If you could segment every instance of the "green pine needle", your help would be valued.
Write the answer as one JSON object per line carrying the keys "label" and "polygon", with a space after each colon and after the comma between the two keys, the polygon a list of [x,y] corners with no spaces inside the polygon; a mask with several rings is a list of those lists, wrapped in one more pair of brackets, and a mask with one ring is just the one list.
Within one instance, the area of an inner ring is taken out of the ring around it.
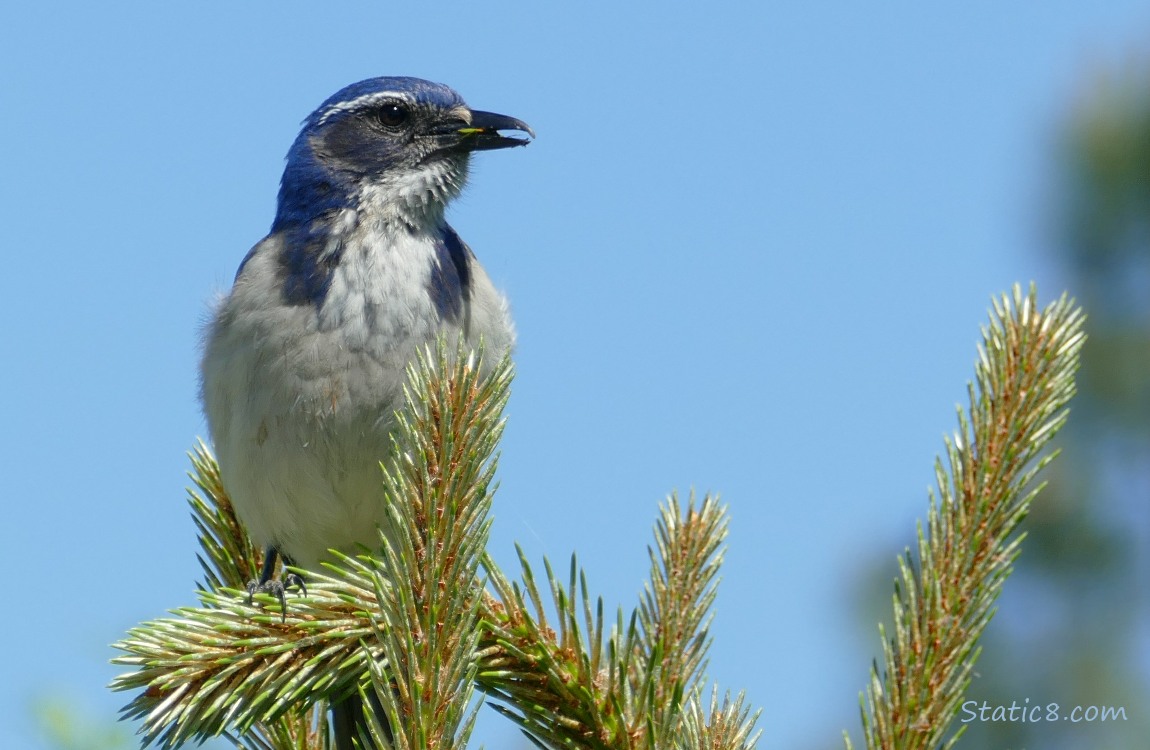
{"label": "green pine needle", "polygon": [[[115,646],[125,653],[114,662],[130,667],[111,687],[135,693],[123,716],[140,720],[142,740],[168,747],[221,735],[250,750],[329,750],[328,703],[358,693],[369,710],[359,740],[364,748],[464,748],[476,718],[476,686],[540,748],[753,750],[759,735],[743,696],[703,699],[709,629],[728,522],[726,510],[711,497],[667,500],[656,524],[649,580],[635,609],[608,617],[573,556],[565,581],[544,561],[545,578],[538,579],[520,550],[520,580],[506,577],[485,553],[499,439],[512,371],[506,360],[486,374],[475,355],[441,346],[411,367],[393,449],[380,474],[391,514],[376,550],[336,558],[321,572],[309,571],[307,596],[292,596],[284,613],[274,598],[261,595],[249,606],[244,586],[260,570],[260,555],[236,517],[209,451],[200,443],[192,454],[194,489],[188,490],[204,574],[199,605],[135,627]],[[1020,545],[1017,529],[1037,491],[1032,480],[1052,456],[1041,451],[1065,420],[1082,336],[1082,314],[1065,298],[1039,311],[1033,293],[1015,291],[997,302],[979,354],[969,410],[959,412],[959,429],[935,468],[938,485],[914,552],[903,556],[895,589],[893,634],[880,628],[885,650],[861,701],[868,748],[939,748],[970,679],[980,636]]]}
{"label": "green pine needle", "polygon": [[591,602],[585,577],[573,557],[567,584],[561,584],[548,563],[544,561],[558,632],[552,628],[531,567],[520,553],[524,587],[511,583],[487,560],[489,579],[496,595],[487,601],[485,649],[478,679],[501,712],[517,723],[538,746],[549,748],[665,748],[676,742],[684,728],[684,697],[695,692],[710,641],[707,631],[727,524],[726,510],[708,496],[697,507],[692,496],[684,512],[674,495],[662,508],[652,559],[652,576],[639,608],[634,611],[625,626],[621,610],[610,633],[604,633],[603,601]]}
{"label": "green pine needle", "polygon": [[732,703],[729,695],[724,696],[722,704],[718,703],[718,691],[713,689],[708,706],[704,707],[700,693],[696,692],[691,696],[680,732],[674,739],[673,747],[677,750],[708,750],[712,748],[722,748],[726,750],[753,750],[761,733],[754,730],[760,711],[752,712],[744,704],[745,696],[740,692]]}
{"label": "green pine needle", "polygon": [[[990,324],[983,329],[974,383],[968,387],[970,407],[958,413],[959,430],[945,445],[946,462],[936,461],[937,496],[933,491],[925,530],[920,524],[915,552],[908,551],[900,561],[893,602],[894,636],[879,627],[884,649],[882,665],[874,665],[861,714],[868,749],[939,748],[959,708],[978,654],[977,641],[993,615],[995,602],[1018,554],[1022,536],[1015,534],[1039,488],[1032,481],[1055,455],[1041,451],[1067,419],[1067,405],[1074,392],[1074,377],[1083,340],[1083,313],[1064,296],[1044,309],[1038,309],[1034,287],[1026,294],[1016,285],[1011,295],[995,300]],[[951,748],[958,739],[957,733],[944,747]]]}

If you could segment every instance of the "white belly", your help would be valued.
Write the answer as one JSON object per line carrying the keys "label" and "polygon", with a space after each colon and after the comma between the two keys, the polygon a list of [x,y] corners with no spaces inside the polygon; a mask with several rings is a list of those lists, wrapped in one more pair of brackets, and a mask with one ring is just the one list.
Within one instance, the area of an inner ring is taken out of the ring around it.
{"label": "white belly", "polygon": [[[358,544],[377,547],[377,527],[387,519],[379,463],[388,459],[394,411],[401,407],[405,368],[418,350],[445,333],[451,343],[463,332],[462,321],[442,320],[428,291],[434,245],[405,236],[347,245],[320,310],[309,304],[285,306],[279,293],[278,240],[267,239],[248,262],[230,295],[222,302],[208,331],[202,370],[205,411],[224,482],[239,515],[258,544],[274,546],[300,566],[314,567],[330,547],[354,553]],[[469,343],[485,338],[487,362],[496,362],[514,343],[505,301],[477,264],[473,264]]]}

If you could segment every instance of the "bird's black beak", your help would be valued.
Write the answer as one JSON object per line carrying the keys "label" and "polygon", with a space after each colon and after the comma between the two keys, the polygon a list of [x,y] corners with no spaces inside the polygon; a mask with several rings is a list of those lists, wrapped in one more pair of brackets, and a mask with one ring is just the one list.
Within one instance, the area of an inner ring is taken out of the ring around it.
{"label": "bird's black beak", "polygon": [[[530,126],[518,119],[504,115],[483,111],[471,110],[471,124],[457,129],[457,133],[462,139],[458,146],[471,151],[499,149],[527,145],[536,135]],[[502,135],[500,131],[504,130],[519,131],[526,134],[527,138]]]}

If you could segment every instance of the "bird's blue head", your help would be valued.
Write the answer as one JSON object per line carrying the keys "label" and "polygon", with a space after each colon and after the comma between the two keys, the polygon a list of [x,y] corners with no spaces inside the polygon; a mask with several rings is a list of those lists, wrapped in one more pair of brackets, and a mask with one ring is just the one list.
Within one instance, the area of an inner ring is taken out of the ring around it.
{"label": "bird's blue head", "polygon": [[504,136],[499,131],[512,130],[535,136],[528,124],[511,117],[470,109],[455,91],[443,85],[411,77],[378,77],[351,84],[332,96],[307,118],[288,155],[272,231],[291,230],[314,231],[316,222],[332,217],[342,209],[359,207],[368,201],[384,218],[413,226],[441,217],[444,205],[460,191],[466,178],[470,152],[524,145],[530,138]]}

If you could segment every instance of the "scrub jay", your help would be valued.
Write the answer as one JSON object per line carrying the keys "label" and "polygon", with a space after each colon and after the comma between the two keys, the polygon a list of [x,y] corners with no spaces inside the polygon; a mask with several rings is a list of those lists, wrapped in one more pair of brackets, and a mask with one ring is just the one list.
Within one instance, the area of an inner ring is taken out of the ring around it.
{"label": "scrub jay", "polygon": [[[268,590],[278,556],[300,567],[315,568],[331,548],[354,552],[359,544],[377,547],[377,528],[388,521],[379,462],[388,455],[395,410],[401,406],[406,367],[418,350],[443,335],[475,345],[483,338],[488,362],[498,361],[515,343],[507,302],[444,216],[447,203],[460,193],[466,180],[471,152],[525,145],[535,135],[527,124],[512,117],[470,109],[456,92],[446,86],[410,77],[380,77],[352,84],[331,97],[306,119],[288,154],[271,232],[243,258],[230,293],[220,300],[207,327],[201,369],[204,410],[225,487],[242,522],[267,553],[260,577],[248,590]],[[270,587],[283,601],[283,586],[272,581]],[[506,136],[499,131],[520,131],[528,137]]]}
{"label": "scrub jay", "polygon": [[354,551],[358,543],[376,547],[376,526],[386,520],[378,462],[388,454],[394,411],[401,405],[406,366],[420,348],[444,334],[475,344],[483,337],[489,361],[497,361],[513,344],[514,334],[505,298],[496,290],[471,251],[444,219],[445,207],[465,184],[471,151],[526,145],[528,139],[501,135],[505,129],[534,134],[520,119],[469,109],[458,94],[445,86],[414,78],[381,77],[354,84],[336,93],[307,118],[288,155],[272,229],[242,260],[232,290],[219,303],[208,326],[202,366],[202,400],[225,487],[253,539],[301,567],[315,567],[330,548]]}

